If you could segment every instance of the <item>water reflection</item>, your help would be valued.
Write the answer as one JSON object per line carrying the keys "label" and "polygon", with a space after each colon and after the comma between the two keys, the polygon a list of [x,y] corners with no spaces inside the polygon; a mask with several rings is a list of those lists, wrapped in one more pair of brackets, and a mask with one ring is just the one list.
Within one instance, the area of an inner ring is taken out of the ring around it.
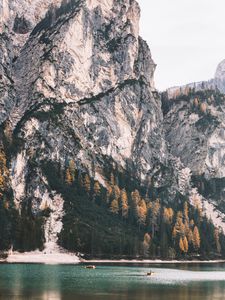
{"label": "water reflection", "polygon": [[[64,299],[69,300],[127,300],[145,300],[149,299],[160,300],[213,300],[225,300],[225,270],[224,265],[182,265],[176,266],[176,265],[165,267],[165,265],[150,267],[145,268],[136,266],[100,266],[95,270],[88,270],[80,266],[57,266],[35,265],[6,265],[0,265],[0,299],[21,300],[21,299],[58,300]],[[150,268],[156,273],[151,277],[147,277],[146,274]]]}

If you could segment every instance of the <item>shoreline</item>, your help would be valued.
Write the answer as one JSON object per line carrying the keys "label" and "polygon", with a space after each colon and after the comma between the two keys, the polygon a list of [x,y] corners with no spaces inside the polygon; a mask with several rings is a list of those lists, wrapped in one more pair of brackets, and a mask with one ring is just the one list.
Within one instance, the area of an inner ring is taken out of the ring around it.
{"label": "shoreline", "polygon": [[81,260],[81,263],[85,263],[85,264],[89,263],[94,264],[103,264],[107,263],[112,264],[114,263],[119,264],[212,264],[225,263],[225,260],[191,260],[193,261],[187,260],[144,260],[126,260],[123,259],[119,260]]}
{"label": "shoreline", "polygon": [[0,260],[1,263],[16,264],[44,264],[49,265],[70,264],[80,264],[80,260],[78,256],[74,253],[66,252],[47,252],[37,251],[34,251],[30,252],[26,252],[22,253],[18,252],[13,252],[9,254],[7,258]]}
{"label": "shoreline", "polygon": [[74,253],[66,252],[55,252],[47,253],[39,251],[34,251],[30,252],[21,253],[17,252],[14,252],[8,255],[8,257],[4,259],[0,259],[0,263],[15,264],[40,264],[53,265],[66,264],[70,265],[89,264],[119,264],[117,265],[128,264],[128,265],[137,264],[143,265],[150,264],[183,264],[212,264],[225,263],[225,260],[182,260],[162,260],[158,259],[152,260],[147,259],[145,260],[129,259],[131,260],[125,259],[115,259],[117,260],[109,259],[96,259],[86,260],[79,257]]}

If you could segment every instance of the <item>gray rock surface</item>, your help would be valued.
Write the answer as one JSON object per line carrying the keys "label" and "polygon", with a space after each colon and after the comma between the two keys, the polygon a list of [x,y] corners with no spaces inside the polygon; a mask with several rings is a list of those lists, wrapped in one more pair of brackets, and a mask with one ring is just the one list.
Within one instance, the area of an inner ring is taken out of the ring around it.
{"label": "gray rock surface", "polygon": [[[158,174],[156,183],[158,187],[166,185],[166,179],[160,175],[161,167],[167,164],[168,154],[164,135],[160,96],[155,89],[153,76],[156,67],[147,44],[139,36],[139,24],[140,10],[136,1],[132,0],[121,1],[117,0],[49,1],[36,0],[32,1],[24,0],[20,6],[17,0],[3,2],[1,42],[3,46],[0,51],[1,64],[3,72],[0,123],[7,121],[9,131],[13,131],[15,137],[23,141],[12,158],[11,167],[11,180],[16,206],[20,210],[25,199],[30,199],[33,212],[36,213],[44,207],[44,203],[54,207],[55,192],[51,190],[40,166],[42,161],[51,161],[60,165],[63,170],[70,159],[75,161],[77,169],[86,171],[105,187],[106,183],[103,170],[109,162],[128,172],[143,184],[156,174]],[[54,229],[54,222],[48,222],[48,232]],[[63,214],[56,211],[52,220]]]}
{"label": "gray rock surface", "polygon": [[[212,105],[209,108],[211,119],[206,129],[201,127],[201,119],[206,118],[193,111],[191,102],[182,101],[174,105],[163,120],[160,96],[154,86],[154,72],[156,67],[147,44],[139,35],[139,24],[140,10],[136,0],[33,0],[3,0],[0,7],[1,19],[0,28],[0,124],[6,122],[16,138],[20,138],[23,142],[16,150],[11,162],[11,180],[16,206],[20,209],[24,199],[31,199],[33,213],[42,209],[46,202],[55,209],[55,202],[62,200],[49,186],[40,166],[43,161],[58,162],[63,170],[70,159],[75,161],[77,169],[86,171],[103,185],[106,185],[103,169],[110,162],[117,165],[120,169],[128,172],[144,185],[154,176],[156,188],[167,188],[168,202],[173,200],[177,192],[187,196],[191,190],[191,173],[204,176],[208,179],[225,177],[224,156],[224,107]],[[48,234],[48,240],[56,242],[55,236],[59,231],[54,230],[55,222],[49,221],[46,226]],[[62,218],[62,204],[59,211],[55,210],[55,215],[51,216],[51,220],[57,219],[60,230],[59,214]],[[216,74],[223,74],[222,66]],[[51,230],[54,238],[49,237]]]}

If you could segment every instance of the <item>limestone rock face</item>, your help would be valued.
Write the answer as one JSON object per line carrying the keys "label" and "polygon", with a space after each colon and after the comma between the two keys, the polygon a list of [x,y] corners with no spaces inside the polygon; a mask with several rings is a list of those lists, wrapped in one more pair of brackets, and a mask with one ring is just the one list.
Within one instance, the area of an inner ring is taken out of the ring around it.
{"label": "limestone rock face", "polygon": [[224,93],[225,91],[225,60],[222,60],[224,61],[220,62],[216,70],[215,77],[214,79],[216,87],[222,92]]}
{"label": "limestone rock face", "polygon": [[[165,126],[167,140],[170,144],[171,154],[180,158],[183,163],[192,170],[193,174],[199,176],[203,175],[208,180],[215,178],[220,179],[225,178],[225,167],[224,163],[225,155],[224,147],[225,143],[224,134],[224,122],[225,114],[224,97],[223,93],[225,90],[225,61],[222,61],[218,66],[216,71],[215,78],[206,82],[194,83],[178,88],[172,88],[168,90],[166,105],[170,106],[169,110],[165,112],[164,122]],[[194,90],[195,95],[190,93],[191,90]],[[201,100],[199,100],[198,95],[201,95]],[[213,95],[209,90],[214,91]],[[197,96],[197,103],[194,101]]]}
{"label": "limestone rock face", "polygon": [[[23,202],[29,199],[34,214],[42,210],[46,203],[50,207],[56,207],[55,202],[56,192],[52,191],[42,171],[41,164],[47,161],[59,164],[63,170],[72,158],[78,170],[85,170],[103,186],[106,186],[103,170],[109,163],[130,174],[143,184],[156,174],[158,174],[156,182],[157,187],[167,185],[167,179],[160,175],[168,160],[168,153],[164,135],[160,96],[155,89],[153,76],[156,67],[147,44],[139,36],[139,24],[140,10],[136,0],[76,0],[58,1],[50,0],[20,1],[3,1],[2,19],[0,56],[2,72],[1,83],[1,100],[0,123],[12,133],[13,137],[20,140],[20,145],[15,149],[11,163],[11,181],[16,207],[21,210]],[[56,242],[53,222],[48,221],[45,227],[48,231],[48,240]],[[53,221],[63,216],[63,212],[55,210],[51,217]],[[54,238],[49,237],[49,231],[53,234]],[[45,204],[43,199],[47,199]]]}
{"label": "limestone rock face", "polygon": [[[0,5],[0,126],[11,143],[11,138],[15,144],[11,159],[11,183],[16,207],[21,211],[24,201],[30,201],[31,210],[35,215],[47,206],[51,209],[50,219],[45,224],[46,241],[52,244],[57,243],[57,236],[63,225],[61,220],[64,215],[63,207],[64,199],[51,188],[42,168],[43,163],[52,162],[64,171],[70,160],[75,161],[77,171],[86,172],[103,186],[107,185],[104,173],[109,164],[129,174],[141,185],[145,186],[154,181],[154,188],[162,190],[167,201],[173,201],[178,193],[186,197],[191,193],[194,183],[193,176],[210,181],[216,179],[222,180],[225,176],[224,156],[225,134],[224,116],[225,108],[223,104],[211,103],[207,108],[208,115],[193,111],[193,101],[175,101],[163,115],[161,98],[154,86],[154,72],[156,67],[147,44],[139,35],[139,24],[140,10],[136,0],[10,0],[3,0]],[[224,67],[221,63],[216,76],[217,80],[223,80]]]}
{"label": "limestone rock face", "polygon": [[193,110],[193,103],[190,98],[190,102],[185,101],[181,101],[170,110],[166,116],[164,121],[167,132],[167,139],[171,147],[171,152],[174,156],[179,157],[184,164],[191,169],[194,175],[204,175],[207,179],[214,178],[221,178],[225,177],[224,152],[225,139],[224,130],[224,108],[220,106],[214,106],[214,104],[209,105],[207,115],[199,113]]}

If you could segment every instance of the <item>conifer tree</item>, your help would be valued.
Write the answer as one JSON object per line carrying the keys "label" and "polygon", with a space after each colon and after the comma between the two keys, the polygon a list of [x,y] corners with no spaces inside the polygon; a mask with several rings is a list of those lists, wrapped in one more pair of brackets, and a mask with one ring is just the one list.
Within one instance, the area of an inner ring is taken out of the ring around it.
{"label": "conifer tree", "polygon": [[172,232],[172,238],[175,242],[175,240],[177,236],[177,233],[176,228],[174,225]]}
{"label": "conifer tree", "polygon": [[185,234],[185,225],[183,223],[183,215],[181,211],[179,211],[178,210],[177,215],[175,226],[176,234],[177,235],[180,237],[184,238]]}
{"label": "conifer tree", "polygon": [[6,190],[7,190],[9,182],[9,171],[7,167],[7,163],[6,156],[3,150],[0,150],[0,196],[1,198]]}
{"label": "conifer tree", "polygon": [[115,179],[113,173],[111,173],[110,176],[110,182],[111,186],[114,186],[115,184]]}
{"label": "conifer tree", "polygon": [[194,220],[192,218],[190,222],[190,226],[193,230],[194,226]]}
{"label": "conifer tree", "polygon": [[85,189],[88,194],[90,193],[91,186],[91,182],[90,178],[88,174],[85,174],[84,181],[83,179],[83,184]]}
{"label": "conifer tree", "polygon": [[184,253],[187,253],[188,251],[188,241],[186,237],[186,235],[183,240]]}
{"label": "conifer tree", "polygon": [[183,239],[184,238],[180,237],[179,242],[179,248],[181,252],[184,252],[184,248]]}
{"label": "conifer tree", "polygon": [[127,219],[128,217],[129,209],[128,202],[128,198],[127,193],[125,189],[124,188],[121,192],[121,211],[122,217]]}
{"label": "conifer tree", "polygon": [[151,221],[152,233],[152,237],[154,237],[156,228],[158,224],[157,223],[160,211],[161,206],[160,204],[160,200],[158,199],[152,203],[151,212]]}
{"label": "conifer tree", "polygon": [[138,190],[135,190],[135,191],[131,193],[132,207],[132,212],[134,216],[136,221],[138,221],[139,211],[139,204],[141,200],[141,198]]}
{"label": "conifer tree", "polygon": [[191,229],[190,228],[187,236],[188,242],[190,244],[192,244],[193,240],[193,233]]}
{"label": "conifer tree", "polygon": [[111,203],[110,207],[110,211],[114,214],[118,214],[119,212],[119,204],[117,199],[114,199]]}
{"label": "conifer tree", "polygon": [[171,224],[173,220],[174,212],[172,208],[168,208],[168,212],[169,222]]}
{"label": "conifer tree", "polygon": [[199,105],[199,101],[197,97],[194,99],[194,106],[197,108]]}
{"label": "conifer tree", "polygon": [[69,163],[69,168],[73,183],[75,181],[76,171],[75,164],[73,159],[71,159]]}
{"label": "conifer tree", "polygon": [[71,174],[69,168],[67,168],[66,173],[65,180],[68,185],[71,185],[73,183],[73,179]]}
{"label": "conifer tree", "polygon": [[143,244],[143,249],[144,255],[146,258],[149,254],[149,251],[151,243],[151,238],[150,234],[146,233],[145,232]]}
{"label": "conifer tree", "polygon": [[107,184],[106,200],[106,203],[110,203],[110,199],[112,196],[113,189],[112,189],[111,185]]}
{"label": "conifer tree", "polygon": [[221,248],[219,234],[220,233],[218,228],[215,228],[214,232],[214,236],[217,252],[220,253],[221,252]]}
{"label": "conifer tree", "polygon": [[119,200],[121,192],[119,187],[116,185],[114,185],[113,188],[113,195],[114,199]]}
{"label": "conifer tree", "polygon": [[199,250],[200,246],[200,241],[201,243],[199,231],[197,226],[194,227],[193,236],[193,244],[194,248],[196,251]]}
{"label": "conifer tree", "polygon": [[186,202],[185,200],[183,212],[184,216],[184,218],[187,222],[189,219],[189,215],[188,217],[189,212],[187,200]]}
{"label": "conifer tree", "polygon": [[171,224],[173,219],[174,212],[173,212],[172,208],[164,208],[163,213],[163,218],[166,223]]}
{"label": "conifer tree", "polygon": [[138,206],[138,221],[139,225],[144,225],[146,220],[147,212],[147,208],[145,200],[142,199],[139,203]]}
{"label": "conifer tree", "polygon": [[200,107],[200,111],[205,114],[207,111],[207,104],[205,103],[201,103]]}
{"label": "conifer tree", "polygon": [[135,191],[131,193],[131,196],[133,201],[137,206],[141,200],[140,194],[138,190],[136,189]]}
{"label": "conifer tree", "polygon": [[94,198],[98,197],[101,193],[101,189],[100,185],[98,181],[95,181],[94,186]]}

